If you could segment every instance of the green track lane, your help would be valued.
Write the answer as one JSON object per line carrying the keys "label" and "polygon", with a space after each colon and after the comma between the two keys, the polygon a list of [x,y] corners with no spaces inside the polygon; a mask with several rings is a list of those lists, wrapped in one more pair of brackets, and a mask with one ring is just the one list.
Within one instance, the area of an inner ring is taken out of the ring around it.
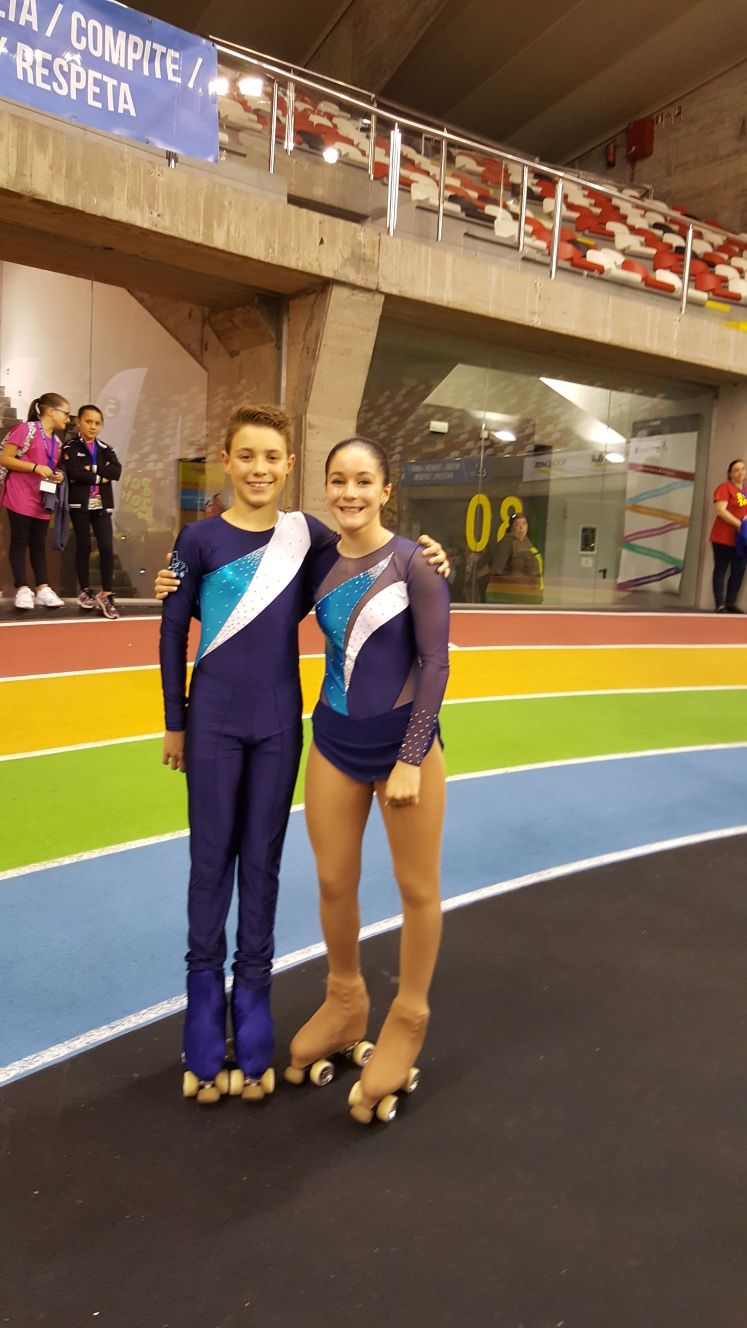
{"label": "green track lane", "polygon": [[[449,775],[567,759],[739,741],[742,733],[737,718],[744,694],[738,691],[633,694],[629,695],[544,698],[445,705],[440,715]],[[0,827],[0,871],[186,829],[186,781],[160,763],[161,740],[147,740],[53,755],[24,758],[3,763],[6,809],[23,808],[23,815],[6,815]],[[294,801],[302,801],[303,769],[311,729],[307,721],[304,759]],[[72,806],[86,811],[74,822],[67,815]]]}

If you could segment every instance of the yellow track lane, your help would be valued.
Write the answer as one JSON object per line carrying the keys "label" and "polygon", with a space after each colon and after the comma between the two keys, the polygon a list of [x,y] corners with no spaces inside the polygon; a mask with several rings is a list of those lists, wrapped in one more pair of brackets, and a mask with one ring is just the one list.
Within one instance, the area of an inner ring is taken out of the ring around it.
{"label": "yellow track lane", "polygon": [[[673,650],[632,647],[600,650],[524,648],[493,650],[452,651],[447,700],[493,696],[635,688],[658,688],[744,685],[747,680],[747,647],[691,647]],[[163,719],[159,672],[150,669],[0,682],[0,755],[5,755],[122,738],[162,731]],[[318,695],[323,672],[323,658],[307,656],[300,661],[305,711],[311,711]]]}

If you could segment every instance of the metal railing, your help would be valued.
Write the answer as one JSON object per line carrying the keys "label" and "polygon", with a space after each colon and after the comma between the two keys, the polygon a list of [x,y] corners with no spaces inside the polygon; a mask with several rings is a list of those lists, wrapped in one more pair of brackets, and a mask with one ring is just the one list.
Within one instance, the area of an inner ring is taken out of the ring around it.
{"label": "metal railing", "polygon": [[325,75],[311,74],[249,48],[230,44],[211,36],[218,52],[251,67],[265,76],[271,84],[270,135],[268,169],[271,174],[275,171],[280,87],[285,86],[286,117],[283,147],[289,154],[295,147],[295,107],[297,87],[333,98],[345,109],[351,109],[368,117],[369,131],[368,175],[373,181],[377,132],[381,121],[389,125],[389,162],[386,219],[387,233],[394,236],[397,224],[402,134],[405,129],[440,144],[437,208],[436,241],[441,242],[443,235],[449,148],[471,152],[521,168],[518,227],[515,247],[520,257],[525,255],[530,171],[555,181],[553,224],[549,249],[550,279],[556,279],[559,259],[564,189],[569,184],[629,205],[637,201],[647,211],[653,211],[679,231],[686,225],[680,306],[682,314],[686,313],[695,233],[718,234],[724,241],[744,245],[744,238],[718,226],[702,223],[633,188],[627,191],[573,170],[547,164],[537,159],[488,141],[479,140],[415,114],[392,103],[381,103],[374,95]]}

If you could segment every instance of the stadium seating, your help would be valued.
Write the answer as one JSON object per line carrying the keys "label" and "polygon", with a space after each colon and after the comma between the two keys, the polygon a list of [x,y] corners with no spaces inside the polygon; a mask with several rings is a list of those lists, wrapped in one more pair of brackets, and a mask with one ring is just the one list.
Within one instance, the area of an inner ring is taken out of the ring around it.
{"label": "stadium seating", "polygon": [[[712,220],[700,221],[643,195],[633,187],[626,187],[613,199],[592,179],[575,178],[564,182],[557,266],[568,273],[615,282],[654,296],[681,299],[688,228],[694,224],[687,302],[704,305],[717,314],[737,304],[747,304],[747,236],[731,236]],[[518,244],[522,167],[519,163],[456,145],[449,149],[444,186],[444,212],[452,229],[462,221],[471,228],[461,235],[475,234],[513,251]],[[328,96],[316,98],[296,81],[293,128],[294,146],[312,162],[330,147],[339,153],[339,169],[368,173],[370,158],[370,117]],[[267,86],[260,97],[246,96],[237,89],[238,71],[224,67],[220,71],[229,80],[229,93],[219,98],[220,140],[225,156],[265,161],[272,108]],[[399,184],[414,210],[434,212],[438,209],[441,147],[438,139],[404,130],[401,146]],[[524,240],[524,255],[549,263],[556,206],[556,178],[538,162],[529,167]],[[389,183],[389,140],[387,123],[379,116],[372,166],[373,192]],[[286,142],[286,95],[279,87],[276,142]],[[369,208],[372,219],[383,217],[384,208],[376,203]],[[317,186],[310,201],[320,201]]]}

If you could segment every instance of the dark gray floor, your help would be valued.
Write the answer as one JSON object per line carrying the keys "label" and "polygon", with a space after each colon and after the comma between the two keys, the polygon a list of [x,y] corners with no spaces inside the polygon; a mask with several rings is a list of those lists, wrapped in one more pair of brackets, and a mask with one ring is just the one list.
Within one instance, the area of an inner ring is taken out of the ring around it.
{"label": "dark gray floor", "polygon": [[[0,1324],[5,1328],[103,1326],[107,1328],[289,1328],[300,1324],[323,1328],[462,1328],[744,1328],[747,1322],[745,990],[745,840],[733,839],[621,864],[521,891],[448,914],[421,1085],[392,1126],[356,1127],[344,1110],[352,1069],[325,1089],[282,1087],[259,1108],[230,1099],[211,1111],[180,1099],[179,1020],[165,1021],[0,1091],[3,1289],[0,1293]],[[280,1046],[322,995],[322,965],[315,964],[276,979],[275,1011]],[[364,951],[378,1021],[394,990],[396,936],[367,941]]]}

